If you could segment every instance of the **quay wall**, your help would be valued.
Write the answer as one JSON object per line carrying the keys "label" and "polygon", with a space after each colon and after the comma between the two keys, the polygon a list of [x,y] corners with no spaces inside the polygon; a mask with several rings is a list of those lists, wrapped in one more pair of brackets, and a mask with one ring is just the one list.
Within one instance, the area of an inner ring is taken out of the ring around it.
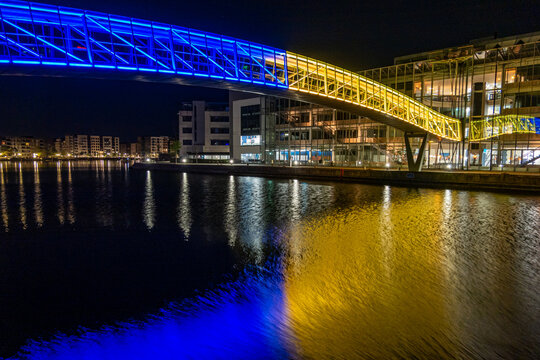
{"label": "quay wall", "polygon": [[135,163],[131,168],[143,170],[169,171],[208,174],[292,178],[333,181],[343,181],[416,187],[443,187],[469,189],[479,189],[509,191],[527,191],[540,193],[540,174],[533,174],[512,172],[450,171],[430,171],[414,172],[380,169],[335,167],[283,166],[250,165],[238,164],[184,164],[162,163]]}

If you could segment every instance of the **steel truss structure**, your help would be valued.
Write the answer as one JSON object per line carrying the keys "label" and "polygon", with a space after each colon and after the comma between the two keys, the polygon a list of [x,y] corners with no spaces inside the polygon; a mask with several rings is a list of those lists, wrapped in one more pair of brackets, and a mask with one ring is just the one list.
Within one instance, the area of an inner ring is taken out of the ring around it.
{"label": "steel truss structure", "polygon": [[456,141],[462,140],[461,121],[441,114],[427,106],[389,87],[350,71],[313,59],[279,49],[242,40],[167,24],[90,11],[16,0],[0,0],[0,65],[7,65],[85,68],[123,71],[148,72],[207,78],[236,83],[246,83],[307,93],[353,104],[412,125],[438,137]]}
{"label": "steel truss structure", "polygon": [[499,116],[487,117],[485,119],[470,121],[470,131],[469,140],[474,141],[478,141],[500,136],[502,135],[518,133],[527,133],[536,134],[536,119],[533,117],[514,115],[497,115]]}
{"label": "steel truss structure", "polygon": [[355,73],[314,59],[287,52],[287,71],[289,88],[300,91],[327,97],[351,103],[392,116],[413,125],[439,137],[457,141],[461,140],[461,125],[459,120],[444,115],[402,93],[387,86]]}

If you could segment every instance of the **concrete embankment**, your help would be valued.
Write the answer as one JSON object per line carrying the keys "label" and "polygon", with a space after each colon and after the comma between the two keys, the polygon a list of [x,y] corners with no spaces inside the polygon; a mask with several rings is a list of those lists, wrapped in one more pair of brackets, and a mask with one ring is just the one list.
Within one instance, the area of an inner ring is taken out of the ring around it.
{"label": "concrete embankment", "polygon": [[331,181],[344,181],[417,187],[439,187],[511,191],[526,191],[540,193],[540,174],[535,174],[508,172],[449,171],[430,171],[414,172],[380,169],[372,169],[337,167],[279,166],[251,165],[186,164],[152,163],[137,163],[133,165],[133,169],[187,172],[192,173],[251,176],[309,179]]}

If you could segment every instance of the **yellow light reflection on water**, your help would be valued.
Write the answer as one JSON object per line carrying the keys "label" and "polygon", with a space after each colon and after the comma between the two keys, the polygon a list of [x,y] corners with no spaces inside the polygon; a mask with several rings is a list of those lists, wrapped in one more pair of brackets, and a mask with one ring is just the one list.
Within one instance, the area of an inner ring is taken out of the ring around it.
{"label": "yellow light reflection on water", "polygon": [[[291,261],[286,265],[285,288],[290,325],[302,357],[313,358],[380,358],[403,357],[418,353],[438,357],[453,348],[447,334],[455,334],[446,310],[445,275],[441,268],[441,249],[440,234],[445,231],[439,210],[443,199],[435,197],[435,202],[427,203],[420,197],[413,197],[404,202],[384,201],[390,197],[389,190],[384,192],[381,204],[335,212],[322,219],[316,219],[304,225],[300,233],[295,233],[304,245],[300,257],[290,257]],[[299,239],[293,239],[296,247]],[[298,254],[297,248],[291,251]]]}

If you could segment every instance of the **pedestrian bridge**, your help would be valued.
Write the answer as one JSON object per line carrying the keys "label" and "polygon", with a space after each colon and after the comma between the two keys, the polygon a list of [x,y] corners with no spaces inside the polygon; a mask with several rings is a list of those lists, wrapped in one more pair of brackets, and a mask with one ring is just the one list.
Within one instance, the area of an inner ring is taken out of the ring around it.
{"label": "pedestrian bridge", "polygon": [[206,86],[280,96],[317,103],[348,111],[414,134],[431,134],[444,139],[459,141],[463,138],[460,121],[444,115],[417,101],[389,87],[345,69],[314,59],[283,50],[238,39],[172,25],[85,10],[22,1],[0,0],[0,73],[14,75],[51,75],[56,76],[123,77],[146,81],[166,81],[181,84]]}

